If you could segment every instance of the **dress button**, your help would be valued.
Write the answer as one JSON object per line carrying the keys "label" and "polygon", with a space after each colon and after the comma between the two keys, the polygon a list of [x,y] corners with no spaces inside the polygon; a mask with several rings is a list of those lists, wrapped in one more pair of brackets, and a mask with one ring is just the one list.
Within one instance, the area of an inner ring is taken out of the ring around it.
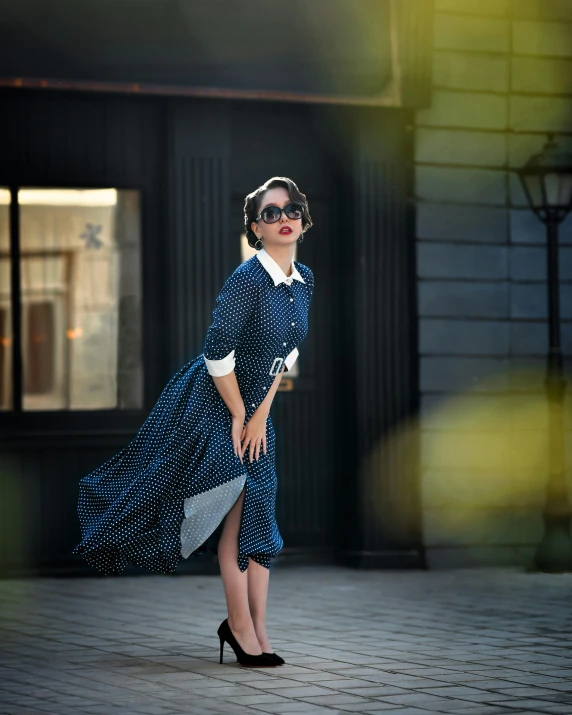
{"label": "dress button", "polygon": [[288,344],[285,342],[283,342],[283,346],[286,346]]}
{"label": "dress button", "polygon": [[292,298],[290,298],[290,302],[293,302],[294,299]]}
{"label": "dress button", "polygon": [[291,322],[291,325],[293,326],[296,324],[293,322]]}

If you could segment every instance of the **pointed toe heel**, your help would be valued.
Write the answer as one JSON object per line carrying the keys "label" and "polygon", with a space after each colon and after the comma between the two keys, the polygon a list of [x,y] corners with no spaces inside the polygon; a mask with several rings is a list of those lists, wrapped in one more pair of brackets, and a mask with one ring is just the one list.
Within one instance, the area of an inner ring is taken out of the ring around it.
{"label": "pointed toe heel", "polygon": [[254,655],[246,653],[239,644],[232,632],[228,623],[228,618],[221,623],[217,631],[220,641],[220,664],[223,664],[223,657],[224,643],[228,642],[237,657],[239,664],[252,667],[276,667],[278,664],[275,659],[268,654],[262,653],[258,655]]}

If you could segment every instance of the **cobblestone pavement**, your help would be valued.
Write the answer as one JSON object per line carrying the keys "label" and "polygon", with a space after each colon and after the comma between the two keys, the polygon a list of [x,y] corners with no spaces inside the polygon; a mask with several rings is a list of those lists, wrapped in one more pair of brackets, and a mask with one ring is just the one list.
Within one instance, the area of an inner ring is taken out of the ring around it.
{"label": "cobblestone pavement", "polygon": [[124,576],[116,578],[16,579],[0,581],[2,624],[0,650],[0,713],[15,715],[53,713],[59,715],[131,713],[151,715],[230,713],[234,714],[287,713],[318,714],[349,713],[494,715],[498,713],[572,713],[572,574],[550,575],[500,568],[441,571],[362,571],[322,566],[274,568],[271,575],[267,628],[273,649],[286,659],[286,665],[268,670],[239,667],[231,648],[225,644],[225,663],[220,666],[217,627],[226,614],[222,583],[219,576]]}

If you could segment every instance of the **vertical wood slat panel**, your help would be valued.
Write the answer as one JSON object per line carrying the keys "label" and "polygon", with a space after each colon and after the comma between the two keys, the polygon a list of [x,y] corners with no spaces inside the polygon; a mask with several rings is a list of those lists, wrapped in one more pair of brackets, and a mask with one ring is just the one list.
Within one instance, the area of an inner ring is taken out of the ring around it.
{"label": "vertical wood slat panel", "polygon": [[328,423],[324,421],[322,410],[324,406],[319,404],[314,391],[295,391],[291,393],[278,394],[272,408],[272,418],[276,433],[276,456],[278,479],[277,517],[279,529],[284,539],[284,552],[294,549],[304,548],[309,550],[330,547],[332,543],[332,531],[331,518],[335,493],[333,488],[335,463]]}
{"label": "vertical wood slat panel", "polygon": [[[356,357],[356,436],[360,458],[357,483],[361,530],[356,547],[363,552],[381,552],[388,549],[413,548],[417,546],[416,521],[418,517],[416,467],[403,438],[389,436],[411,416],[416,402],[417,387],[414,380],[412,329],[416,317],[410,288],[414,279],[410,254],[413,246],[407,223],[407,191],[402,142],[399,135],[380,139],[383,130],[373,124],[375,117],[361,117],[360,149],[355,163],[356,247]],[[393,132],[403,131],[403,127],[393,126]]]}
{"label": "vertical wood slat panel", "polygon": [[233,251],[229,238],[228,220],[230,212],[229,165],[230,161],[228,115],[225,104],[195,102],[172,102],[170,113],[170,129],[171,143],[169,155],[170,240],[166,248],[168,255],[168,317],[169,371],[172,375],[185,363],[202,353],[204,338],[211,321],[215,299],[225,279],[239,262],[239,246],[237,241]]}

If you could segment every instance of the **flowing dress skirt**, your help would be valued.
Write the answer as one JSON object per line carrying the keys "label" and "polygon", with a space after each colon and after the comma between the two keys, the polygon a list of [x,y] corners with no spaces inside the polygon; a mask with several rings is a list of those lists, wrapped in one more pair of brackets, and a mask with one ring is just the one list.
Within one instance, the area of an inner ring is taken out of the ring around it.
{"label": "flowing dress skirt", "polygon": [[80,555],[91,565],[106,575],[119,575],[130,562],[157,572],[171,573],[184,558],[215,552],[222,521],[245,487],[245,497],[238,540],[238,564],[241,571],[247,570],[249,558],[270,569],[270,559],[278,555],[284,545],[275,518],[277,483],[275,464],[275,434],[270,415],[267,421],[267,453],[250,462],[250,452],[245,453],[243,462],[235,455],[231,435],[231,417],[200,355],[183,366],[171,379],[134,439],[114,457],[80,480],[78,508],[82,539],[72,552]]}

